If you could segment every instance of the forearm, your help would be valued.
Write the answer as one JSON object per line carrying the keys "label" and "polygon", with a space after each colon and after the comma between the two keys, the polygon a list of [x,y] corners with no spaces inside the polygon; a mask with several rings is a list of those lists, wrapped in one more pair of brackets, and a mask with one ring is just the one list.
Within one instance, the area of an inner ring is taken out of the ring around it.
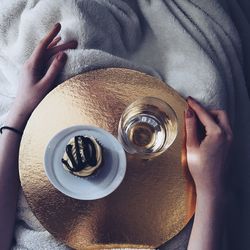
{"label": "forearm", "polygon": [[216,250],[222,249],[222,244],[224,221],[225,198],[223,194],[207,195],[197,194],[197,198],[196,209],[193,226],[188,246],[188,250]]}
{"label": "forearm", "polygon": [[195,100],[190,97],[187,100],[189,106],[185,113],[187,161],[190,172],[196,186],[197,197],[196,208],[193,226],[188,246],[188,250],[213,250],[222,249],[223,234],[224,229],[225,213],[227,198],[227,193],[225,190],[226,162],[227,162],[233,135],[228,116],[225,110],[215,109],[207,110]]}
{"label": "forearm", "polygon": [[[0,249],[4,250],[10,248],[13,236],[13,231],[15,223],[16,206],[17,202],[19,186],[18,158],[21,136],[11,131],[7,130],[3,130],[3,134],[0,137]],[[6,121],[6,125],[22,130],[24,129],[27,120],[24,116],[20,115],[15,112],[11,112]]]}
{"label": "forearm", "polygon": [[[30,115],[41,101],[55,86],[55,81],[59,74],[63,69],[67,60],[67,55],[63,52],[68,49],[74,49],[78,46],[76,41],[72,41],[58,45],[58,43],[61,39],[58,35],[61,29],[61,25],[58,22],[36,47],[29,59],[26,62],[23,67],[20,75],[21,77],[15,101],[7,119],[5,125],[22,131],[25,127]],[[15,220],[16,207],[19,185],[18,159],[21,136],[5,129],[2,135],[0,135],[0,249],[2,250],[9,249],[11,244]]]}

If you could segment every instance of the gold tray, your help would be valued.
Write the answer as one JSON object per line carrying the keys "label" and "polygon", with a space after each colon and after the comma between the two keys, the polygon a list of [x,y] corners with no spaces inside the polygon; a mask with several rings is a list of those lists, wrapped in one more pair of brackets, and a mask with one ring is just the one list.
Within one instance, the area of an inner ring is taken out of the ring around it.
{"label": "gold tray", "polygon": [[[20,149],[20,175],[22,187],[31,209],[40,222],[54,237],[75,249],[92,249],[133,248],[154,248],[159,246],[170,239],[183,229],[194,213],[195,198],[193,184],[189,175],[185,161],[184,138],[184,111],[187,106],[186,102],[172,89],[158,79],[134,70],[115,68],[110,68],[88,72],[71,78],[53,90],[40,104],[31,117],[25,130]],[[175,110],[178,121],[178,135],[171,147],[160,156],[148,161],[140,159],[134,156],[127,155],[127,172],[122,184],[110,195],[102,199],[91,201],[82,201],[70,198],[61,193],[52,186],[45,174],[43,160],[46,146],[51,138],[58,132],[67,127],[75,125],[93,125],[103,128],[117,137],[117,132],[119,120],[122,113],[127,106],[138,98],[146,96],[154,96],[167,102]]]}

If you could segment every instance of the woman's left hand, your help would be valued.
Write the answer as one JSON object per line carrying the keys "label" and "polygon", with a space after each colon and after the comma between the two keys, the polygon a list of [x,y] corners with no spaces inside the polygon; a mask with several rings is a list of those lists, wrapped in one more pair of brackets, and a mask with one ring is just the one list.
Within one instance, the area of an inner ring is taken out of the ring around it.
{"label": "woman's left hand", "polygon": [[[186,113],[186,130],[187,140],[186,144],[187,152],[187,160],[190,172],[195,182],[197,195],[214,197],[224,192],[224,181],[227,161],[229,156],[229,151],[232,141],[233,134],[227,114],[224,110],[207,110],[195,100],[192,98],[188,98],[189,108]],[[205,132],[204,138],[199,138],[198,129],[198,120],[204,126]]]}
{"label": "woman's left hand", "polygon": [[[192,98],[188,98],[189,109],[186,112],[186,127],[187,143],[186,141],[188,167],[195,183],[196,189],[196,207],[193,226],[188,246],[188,250],[209,250],[222,249],[223,229],[225,221],[225,205],[227,194],[225,179],[230,147],[232,142],[233,134],[227,114],[224,110],[207,110],[195,100]],[[204,128],[204,134],[200,137],[199,128],[199,122]]]}
{"label": "woman's left hand", "polygon": [[67,55],[62,51],[69,49],[74,49],[78,46],[76,41],[72,41],[59,45],[57,45],[60,40],[60,37],[56,37],[61,30],[61,26],[58,22],[54,27],[40,42],[33,52],[31,56],[24,65],[21,73],[21,77],[17,94],[14,104],[11,111],[15,117],[20,116],[27,120],[33,111],[41,101],[55,86],[55,82],[56,78],[62,70],[67,60]]}

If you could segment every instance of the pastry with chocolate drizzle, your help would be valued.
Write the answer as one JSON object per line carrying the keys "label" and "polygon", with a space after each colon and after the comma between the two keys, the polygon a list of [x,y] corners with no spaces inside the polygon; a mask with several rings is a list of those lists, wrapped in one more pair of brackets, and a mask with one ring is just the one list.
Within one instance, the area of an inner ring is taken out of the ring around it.
{"label": "pastry with chocolate drizzle", "polygon": [[62,159],[62,161],[64,168],[74,175],[81,177],[86,177],[91,175],[101,166],[103,161],[103,157],[102,152],[103,150],[100,144],[96,140],[96,139],[91,136],[86,136],[78,135],[71,139],[66,146],[66,150]]}

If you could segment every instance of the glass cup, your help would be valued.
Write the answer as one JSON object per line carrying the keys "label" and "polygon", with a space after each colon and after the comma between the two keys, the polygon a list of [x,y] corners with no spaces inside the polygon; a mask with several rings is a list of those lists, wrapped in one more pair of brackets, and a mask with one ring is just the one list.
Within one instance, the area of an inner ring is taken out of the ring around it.
{"label": "glass cup", "polygon": [[177,118],[173,109],[165,102],[159,98],[151,97],[145,97],[140,99],[139,99],[129,105],[125,110],[120,118],[118,132],[118,138],[124,149],[130,154],[136,154],[145,159],[150,159],[159,155],[166,151],[171,146],[175,139],[178,131],[177,124]]}

